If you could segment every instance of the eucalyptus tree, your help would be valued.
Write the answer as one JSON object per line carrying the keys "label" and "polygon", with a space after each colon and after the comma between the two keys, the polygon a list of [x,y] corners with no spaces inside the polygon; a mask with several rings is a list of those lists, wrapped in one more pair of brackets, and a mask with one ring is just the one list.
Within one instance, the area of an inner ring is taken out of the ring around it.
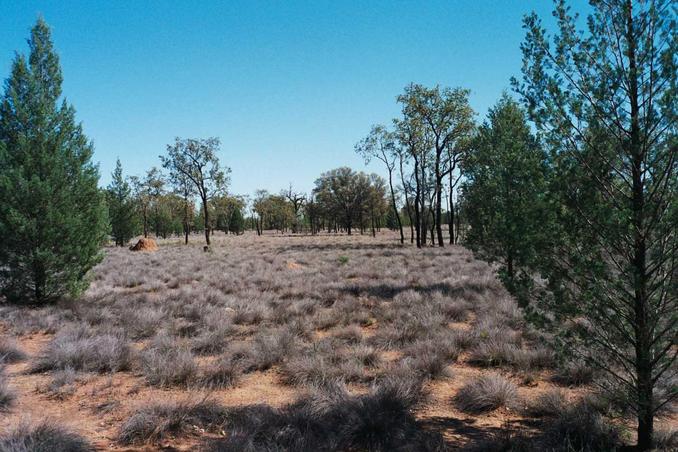
{"label": "eucalyptus tree", "polygon": [[444,246],[444,242],[442,230],[442,190],[444,178],[451,174],[453,170],[447,163],[446,153],[462,152],[458,145],[469,137],[473,130],[474,126],[473,118],[474,114],[468,99],[470,91],[462,88],[429,88],[416,84],[412,84],[405,88],[404,94],[398,97],[398,101],[403,104],[403,111],[406,116],[418,118],[425,128],[425,133],[429,134],[432,151],[432,167],[435,202],[433,219],[435,223],[438,246]]}
{"label": "eucalyptus tree", "polygon": [[361,172],[357,172],[347,167],[342,167],[323,173],[315,182],[313,193],[323,212],[342,225],[350,236],[356,224],[362,229],[363,225],[363,215],[365,211],[365,204],[368,200],[370,183],[367,175]]}
{"label": "eucalyptus tree", "polygon": [[[261,236],[263,232],[264,217],[267,211],[266,205],[266,201],[270,195],[268,191],[264,189],[260,189],[255,192],[255,196],[252,202],[252,208],[253,216],[255,220],[256,231],[258,236]],[[256,217],[253,215],[256,214]]]}
{"label": "eucalyptus tree", "polygon": [[210,231],[209,204],[210,200],[226,191],[229,181],[230,168],[226,167],[222,168],[217,155],[220,147],[220,142],[217,137],[203,139],[186,139],[176,138],[174,144],[167,146],[167,156],[160,156],[163,166],[171,172],[181,173],[185,177],[192,182],[202,202],[205,238],[208,247],[210,243]]}
{"label": "eucalyptus tree", "polygon": [[362,156],[366,164],[369,164],[372,159],[380,160],[386,167],[388,174],[388,180],[391,202],[393,213],[396,219],[400,234],[400,242],[404,244],[404,237],[402,223],[397,205],[393,179],[393,174],[399,161],[399,155],[396,149],[395,134],[389,131],[382,125],[374,125],[368,136],[355,145],[355,151]]}
{"label": "eucalyptus tree", "polygon": [[142,219],[143,233],[144,237],[148,238],[149,226],[149,221],[151,214],[150,210],[154,207],[154,203],[163,193],[165,181],[161,171],[154,167],[147,171],[143,178],[136,176],[131,176],[130,180],[134,196]]}
{"label": "eucalyptus tree", "polygon": [[666,390],[657,387],[676,377],[678,310],[676,225],[678,221],[677,133],[678,39],[675,2],[670,0],[592,2],[586,30],[579,32],[576,19],[563,0],[557,3],[555,14],[558,26],[555,36],[549,37],[535,13],[524,18],[523,81],[514,80],[515,89],[522,95],[531,117],[553,148],[557,179],[555,185],[563,207],[558,209],[560,227],[550,250],[549,274],[556,296],[551,308],[561,316],[584,318],[590,326],[566,342],[572,350],[582,352],[592,365],[600,366],[627,395],[628,406],[637,413],[639,450],[651,449],[655,414],[678,395],[675,386]]}
{"label": "eucalyptus tree", "polygon": [[306,195],[303,193],[294,191],[292,184],[290,182],[288,189],[281,192],[282,196],[284,196],[291,204],[293,209],[294,215],[294,220],[292,224],[292,232],[295,233],[299,232],[300,221],[303,207],[306,201]]}
{"label": "eucalyptus tree", "polygon": [[194,212],[194,197],[197,193],[195,185],[187,175],[169,166],[168,180],[172,187],[175,194],[181,197],[182,201],[182,207],[183,215],[182,222],[184,237],[184,241],[186,245],[188,244]]}
{"label": "eucalyptus tree", "polygon": [[414,203],[413,207],[416,242],[417,247],[425,246],[424,207],[425,175],[428,149],[423,125],[418,118],[407,116],[403,110],[403,118],[394,120],[395,132],[398,145],[399,161],[401,179],[404,187],[409,187],[405,179],[403,169],[407,162],[411,160],[413,166],[411,176],[414,181]]}

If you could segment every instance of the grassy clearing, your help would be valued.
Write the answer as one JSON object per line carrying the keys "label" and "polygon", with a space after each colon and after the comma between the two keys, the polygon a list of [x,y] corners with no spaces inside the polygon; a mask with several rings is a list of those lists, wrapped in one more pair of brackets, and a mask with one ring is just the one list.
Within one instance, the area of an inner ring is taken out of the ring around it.
{"label": "grassy clearing", "polygon": [[[198,244],[187,246],[163,240],[157,253],[132,253],[125,249],[107,249],[107,257],[96,269],[93,284],[82,298],[39,309],[0,306],[1,325],[10,334],[0,345],[9,367],[0,388],[7,397],[0,427],[16,425],[21,414],[12,408],[15,396],[39,419],[42,411],[71,410],[73,423],[90,441],[105,436],[96,447],[156,444],[224,450],[333,450],[390,450],[396,446],[409,450],[435,450],[494,441],[505,420],[532,420],[538,431],[517,431],[508,436],[542,443],[579,424],[564,402],[578,399],[595,376],[575,363],[558,365],[546,339],[528,331],[520,309],[494,276],[493,269],[460,247],[418,250],[409,246],[401,247],[390,233],[372,237],[255,237],[249,234],[237,237],[216,236],[212,253],[204,253]],[[29,378],[42,390],[18,393],[12,387]],[[36,333],[45,343],[29,354],[22,351]],[[457,420],[471,416],[478,421],[473,433]],[[582,445],[584,431],[567,440]],[[611,441],[619,441],[618,431],[609,429]]]}

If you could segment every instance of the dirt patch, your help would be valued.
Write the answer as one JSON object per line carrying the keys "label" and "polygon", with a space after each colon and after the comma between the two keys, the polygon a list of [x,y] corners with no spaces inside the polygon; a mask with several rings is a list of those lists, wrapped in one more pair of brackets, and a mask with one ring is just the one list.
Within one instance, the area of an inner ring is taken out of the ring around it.
{"label": "dirt patch", "polygon": [[304,267],[302,265],[297,263],[293,261],[288,261],[286,265],[286,268],[289,270],[300,270]]}

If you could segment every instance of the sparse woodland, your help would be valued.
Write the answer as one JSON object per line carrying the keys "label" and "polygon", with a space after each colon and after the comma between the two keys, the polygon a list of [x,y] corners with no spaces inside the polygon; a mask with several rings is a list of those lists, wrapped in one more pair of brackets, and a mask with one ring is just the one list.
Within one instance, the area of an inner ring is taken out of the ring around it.
{"label": "sparse woodland", "polygon": [[[243,196],[229,192],[230,172],[219,138],[175,138],[146,173],[126,176],[124,162],[118,160],[109,185],[101,188],[93,147],[61,90],[63,77],[48,25],[40,18],[29,36],[29,54],[15,57],[0,104],[0,451],[65,450],[186,450],[545,451],[678,450],[678,141],[677,137],[678,7],[673,0],[591,2],[591,13],[584,31],[565,1],[555,1],[556,29],[547,31],[534,13],[523,18],[522,73],[482,119],[471,109],[469,89],[411,84],[393,95],[401,113],[395,118],[378,118],[353,148],[371,171],[340,167],[320,173],[307,194],[293,185]],[[131,252],[128,246],[139,237],[157,240],[158,252]]]}

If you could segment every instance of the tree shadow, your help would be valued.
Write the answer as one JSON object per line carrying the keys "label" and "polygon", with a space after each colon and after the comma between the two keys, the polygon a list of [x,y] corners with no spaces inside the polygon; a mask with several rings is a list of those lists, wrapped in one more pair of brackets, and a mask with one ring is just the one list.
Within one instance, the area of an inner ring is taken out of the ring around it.
{"label": "tree shadow", "polygon": [[319,244],[299,243],[297,244],[287,244],[278,248],[280,252],[295,251],[306,251],[310,250],[321,251],[349,251],[380,250],[389,250],[402,249],[407,247],[398,243],[376,243],[372,244],[358,243],[327,243]]}
{"label": "tree shadow", "polygon": [[435,292],[439,292],[446,296],[463,298],[472,300],[478,298],[486,293],[488,289],[487,286],[467,281],[459,284],[441,283],[430,284],[425,286],[417,285],[409,285],[405,284],[401,285],[385,284],[368,284],[352,283],[339,288],[340,291],[357,297],[361,296],[365,296],[386,299],[391,299],[403,292],[411,290],[423,294],[427,295]]}
{"label": "tree shadow", "polygon": [[473,417],[465,418],[460,418],[440,416],[436,416],[431,418],[419,419],[420,424],[424,429],[441,433],[446,439],[446,446],[452,449],[461,449],[472,448],[482,442],[503,436],[519,433],[528,436],[528,431],[533,433],[543,426],[540,421],[525,419],[510,420],[499,426],[483,426],[475,425],[477,420]]}

